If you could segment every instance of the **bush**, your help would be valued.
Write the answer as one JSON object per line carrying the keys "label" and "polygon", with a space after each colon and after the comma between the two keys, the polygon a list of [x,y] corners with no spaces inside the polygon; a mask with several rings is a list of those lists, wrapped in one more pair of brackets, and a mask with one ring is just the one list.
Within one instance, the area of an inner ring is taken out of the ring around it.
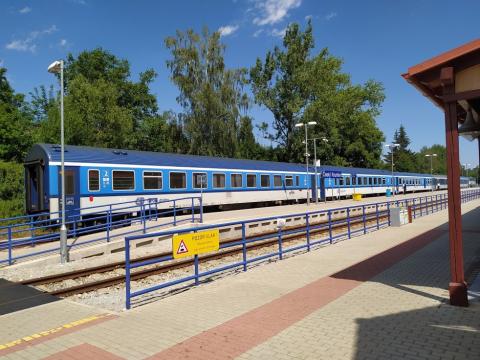
{"label": "bush", "polygon": [[4,162],[0,161],[0,218],[10,217],[24,214],[24,172],[23,165],[21,164],[9,162]]}

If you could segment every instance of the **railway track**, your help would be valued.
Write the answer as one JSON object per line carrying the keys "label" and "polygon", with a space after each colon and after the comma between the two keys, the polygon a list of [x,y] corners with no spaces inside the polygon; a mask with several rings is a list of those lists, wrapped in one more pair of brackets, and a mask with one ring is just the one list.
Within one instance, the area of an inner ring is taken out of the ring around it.
{"label": "railway track", "polygon": [[[43,285],[50,285],[67,280],[72,280],[82,278],[90,275],[110,272],[119,269],[125,268],[125,261],[120,261],[113,263],[60,274],[47,276],[21,281],[20,283],[24,285],[32,285],[36,286]],[[125,275],[121,274],[102,279],[64,288],[48,291],[44,291],[51,295],[65,297],[88,292],[121,284],[125,282]],[[144,279],[150,276],[165,273],[173,270],[187,267],[193,265],[193,259],[185,259],[183,260],[171,261],[170,263],[149,268],[137,271],[131,273],[131,280],[134,281]],[[350,216],[350,223],[344,223],[347,218],[337,219],[332,225],[332,234],[344,233],[344,231],[349,225],[352,232],[363,228],[363,215]],[[200,262],[211,261],[242,253],[242,244],[234,247],[221,250],[217,253],[207,254],[199,257]],[[286,243],[305,238],[306,234],[306,226],[291,226],[283,229],[284,232],[297,231],[293,234],[286,234],[282,237],[282,241]],[[254,250],[259,249],[277,244],[278,240],[276,238],[253,243],[247,244],[247,250]],[[319,229],[310,229],[310,234],[316,236],[329,233],[329,229],[327,225],[327,221],[320,221],[310,224],[310,226],[325,226]],[[167,256],[172,253],[166,252],[158,254],[146,256],[132,260],[132,264],[144,261]],[[377,219],[375,214],[366,214],[366,219],[365,223],[367,227],[372,226],[372,223],[376,223]],[[277,231],[271,231],[246,237],[247,241],[263,236],[273,235],[277,234]],[[379,222],[383,222],[388,218],[388,214],[382,214],[378,219]],[[232,243],[241,241],[241,238],[234,239],[222,242],[222,244]]]}

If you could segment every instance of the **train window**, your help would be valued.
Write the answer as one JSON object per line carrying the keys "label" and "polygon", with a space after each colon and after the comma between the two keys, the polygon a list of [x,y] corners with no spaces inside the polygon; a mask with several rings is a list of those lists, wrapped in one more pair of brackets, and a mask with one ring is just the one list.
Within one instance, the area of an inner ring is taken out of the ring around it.
{"label": "train window", "polygon": [[163,185],[162,180],[162,172],[156,172],[144,171],[143,174],[143,186],[144,190],[158,190],[162,189]]}
{"label": "train window", "polygon": [[350,177],[346,177],[346,185],[350,185],[351,181]]}
{"label": "train window", "polygon": [[[281,187],[282,185],[282,179],[281,175],[274,175],[274,186],[277,187]],[[297,177],[298,179],[298,176]]]}
{"label": "train window", "polygon": [[358,185],[362,185],[363,183],[363,178],[362,177],[358,177],[357,179],[357,183]]}
{"label": "train window", "polygon": [[221,174],[219,173],[217,174],[213,174],[213,187],[216,188],[225,188],[225,174]]}
{"label": "train window", "polygon": [[134,171],[117,170],[113,170],[112,173],[112,180],[113,190],[133,190],[135,187],[135,178]]}
{"label": "train window", "polygon": [[285,186],[289,187],[293,186],[293,176],[285,176]]}
{"label": "train window", "polygon": [[193,173],[192,176],[192,180],[193,188],[198,189],[203,189],[207,188],[207,174],[205,173]]}
{"label": "train window", "polygon": [[98,191],[100,190],[99,175],[99,170],[88,170],[88,190],[91,191]]}
{"label": "train window", "polygon": [[386,178],[384,178],[386,177],[382,178],[382,184],[385,185],[386,183]]}
{"label": "train window", "polygon": [[356,185],[357,183],[357,179],[354,175],[354,177],[352,177],[352,185]]}
{"label": "train window", "polygon": [[300,181],[299,176],[296,176],[296,186],[298,187],[300,183]]}
{"label": "train window", "polygon": [[66,170],[65,173],[65,191],[66,195],[74,195],[75,193],[75,178],[74,171],[72,170]]}
{"label": "train window", "polygon": [[257,179],[256,181],[257,175],[253,174],[247,174],[247,187],[252,188],[256,187],[256,185]]}
{"label": "train window", "polygon": [[231,174],[231,187],[234,188],[240,188],[243,186],[242,179],[242,175],[240,174]]}
{"label": "train window", "polygon": [[368,183],[369,185],[373,185],[373,178],[369,177],[368,179]]}
{"label": "train window", "polygon": [[270,187],[270,176],[268,175],[265,174],[261,175],[261,187]]}
{"label": "train window", "polygon": [[175,172],[170,172],[169,176],[170,182],[170,189],[185,189],[186,187],[186,175],[185,173]]}
{"label": "train window", "polygon": [[339,178],[339,186],[344,186],[345,182],[345,180],[342,176],[342,178]]}

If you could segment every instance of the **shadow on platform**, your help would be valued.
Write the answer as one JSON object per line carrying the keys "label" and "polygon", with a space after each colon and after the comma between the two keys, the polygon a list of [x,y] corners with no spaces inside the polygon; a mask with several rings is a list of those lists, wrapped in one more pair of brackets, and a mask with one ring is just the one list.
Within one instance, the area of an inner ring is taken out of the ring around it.
{"label": "shadow on platform", "polygon": [[19,284],[0,278],[0,315],[2,315],[29,308],[60,300],[61,299],[48,294],[29,286]]}
{"label": "shadow on platform", "polygon": [[[380,283],[409,293],[438,301],[439,305],[377,317],[356,319],[357,337],[355,359],[392,358],[427,358],[438,359],[443,357],[465,359],[480,359],[480,304],[476,303],[468,308],[461,308],[448,305],[448,294],[447,289],[450,278],[448,233],[448,222],[438,227],[395,247],[332,275],[332,277],[363,282],[367,281]],[[467,282],[473,280],[471,275],[477,272],[480,262],[480,207],[462,215],[465,266]],[[445,296],[439,296],[442,292],[429,290],[429,288],[443,289]],[[423,250],[419,257],[413,258],[409,256]],[[399,266],[393,271],[387,271],[393,265]],[[421,267],[414,263],[420,259]],[[427,245],[437,243],[430,247]]]}

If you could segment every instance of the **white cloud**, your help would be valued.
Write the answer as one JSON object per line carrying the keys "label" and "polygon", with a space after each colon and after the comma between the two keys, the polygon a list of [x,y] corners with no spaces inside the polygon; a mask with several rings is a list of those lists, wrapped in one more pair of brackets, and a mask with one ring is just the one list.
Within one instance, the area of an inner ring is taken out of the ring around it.
{"label": "white cloud", "polygon": [[21,9],[19,11],[20,14],[25,14],[30,12],[33,10],[30,7],[26,6]]}
{"label": "white cloud", "polygon": [[59,29],[55,26],[57,25],[53,25],[48,28],[44,30],[39,30],[30,32],[28,36],[24,39],[13,40],[9,43],[5,45],[5,49],[20,51],[28,51],[34,53],[37,48],[36,40],[40,38],[45,35],[49,35],[57,31]]}
{"label": "white cloud", "polygon": [[59,44],[61,47],[65,47],[69,44],[68,43],[66,39],[61,39],[59,43]]}
{"label": "white cloud", "polygon": [[282,29],[277,29],[275,28],[270,31],[270,35],[276,37],[283,38],[285,35],[287,29],[286,27]]}
{"label": "white cloud", "polygon": [[255,9],[261,13],[253,19],[253,23],[260,26],[267,25],[272,25],[277,23],[281,21],[288,16],[288,12],[292,9],[297,8],[301,5],[302,0],[257,0],[255,4]]}
{"label": "white cloud", "polygon": [[218,32],[219,30],[221,36],[227,36],[232,34],[236,31],[238,30],[239,26],[237,25],[226,25],[228,26],[223,26],[218,29]]}
{"label": "white cloud", "polygon": [[335,12],[330,12],[329,14],[325,15],[324,19],[327,21],[328,21],[336,17],[337,15],[337,13]]}
{"label": "white cloud", "polygon": [[260,35],[264,32],[264,29],[258,29],[258,30],[254,32],[253,37],[258,37]]}

